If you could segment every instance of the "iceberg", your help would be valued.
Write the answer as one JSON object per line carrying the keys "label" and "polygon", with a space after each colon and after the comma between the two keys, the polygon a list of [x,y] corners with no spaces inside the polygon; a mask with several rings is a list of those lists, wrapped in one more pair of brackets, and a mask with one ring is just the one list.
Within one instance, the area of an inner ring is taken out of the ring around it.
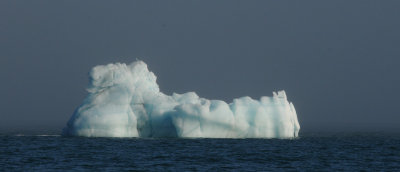
{"label": "iceberg", "polygon": [[261,97],[260,100],[255,100],[247,96],[235,99],[229,104],[220,100],[209,100],[198,96],[195,92],[167,95],[161,92],[157,83],[155,74],[148,70],[147,64],[138,60],[130,64],[119,63],[96,66],[90,72],[88,91],[88,96],[72,115],[63,131],[62,135],[67,136],[102,137],[172,137],[195,138],[297,138],[300,127],[295,109],[292,103],[288,102],[285,91],[274,92],[272,97]]}

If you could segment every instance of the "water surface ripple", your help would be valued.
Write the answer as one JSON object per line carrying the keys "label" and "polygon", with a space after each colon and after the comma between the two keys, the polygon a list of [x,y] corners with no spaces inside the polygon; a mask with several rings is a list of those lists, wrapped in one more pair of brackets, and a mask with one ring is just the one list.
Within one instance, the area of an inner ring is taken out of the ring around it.
{"label": "water surface ripple", "polygon": [[327,136],[315,134],[304,135],[297,139],[286,140],[281,139],[157,139],[113,138],[94,138],[47,136],[16,136],[4,135],[0,136],[0,168],[5,171],[45,171],[84,170],[119,171],[124,170],[179,171],[183,170],[196,171],[236,170],[243,171],[276,170],[335,171],[339,170],[352,171],[364,170],[377,171],[395,171],[400,170],[400,135],[362,134],[332,134]]}

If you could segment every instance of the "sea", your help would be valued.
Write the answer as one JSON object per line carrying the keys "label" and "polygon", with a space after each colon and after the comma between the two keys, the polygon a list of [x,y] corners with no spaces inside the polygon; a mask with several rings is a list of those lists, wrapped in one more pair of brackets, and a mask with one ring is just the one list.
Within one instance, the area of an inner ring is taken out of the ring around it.
{"label": "sea", "polygon": [[74,137],[63,137],[59,135],[0,135],[0,171],[400,171],[400,134],[374,133],[305,133],[294,139],[191,139],[169,138],[96,138]]}

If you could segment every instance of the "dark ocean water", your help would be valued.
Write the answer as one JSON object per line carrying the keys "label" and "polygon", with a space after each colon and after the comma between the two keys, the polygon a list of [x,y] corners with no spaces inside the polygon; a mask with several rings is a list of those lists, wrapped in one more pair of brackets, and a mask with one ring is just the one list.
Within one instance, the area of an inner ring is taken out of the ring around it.
{"label": "dark ocean water", "polygon": [[374,171],[400,171],[400,134],[361,133],[355,134],[341,134],[311,134],[303,135],[297,139],[145,139],[64,137],[56,136],[20,136],[4,135],[0,136],[0,171],[63,171],[67,170],[114,171],[134,170],[155,171],[201,171],[205,170],[212,171],[228,171],[232,170],[243,171],[270,171],[274,170],[283,171],[291,170],[308,171],[357,171],[361,170]]}

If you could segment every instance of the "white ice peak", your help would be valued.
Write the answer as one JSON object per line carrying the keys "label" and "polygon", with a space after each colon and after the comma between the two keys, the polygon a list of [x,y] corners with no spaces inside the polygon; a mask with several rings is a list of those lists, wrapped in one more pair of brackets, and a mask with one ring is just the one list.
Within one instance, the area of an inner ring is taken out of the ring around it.
{"label": "white ice peak", "polygon": [[220,100],[210,100],[199,97],[194,91],[183,94],[174,94],[170,96],[164,94],[160,91],[154,74],[148,70],[147,65],[142,61],[137,61],[128,65],[120,63],[96,66],[90,71],[90,81],[88,89],[89,94],[80,107],[76,109],[63,131],[64,135],[95,137],[192,137],[215,138],[290,138],[297,137],[300,128],[295,109],[292,103],[288,102],[285,91],[273,92],[273,97],[261,97],[260,101],[245,97],[235,99],[229,104]]}

